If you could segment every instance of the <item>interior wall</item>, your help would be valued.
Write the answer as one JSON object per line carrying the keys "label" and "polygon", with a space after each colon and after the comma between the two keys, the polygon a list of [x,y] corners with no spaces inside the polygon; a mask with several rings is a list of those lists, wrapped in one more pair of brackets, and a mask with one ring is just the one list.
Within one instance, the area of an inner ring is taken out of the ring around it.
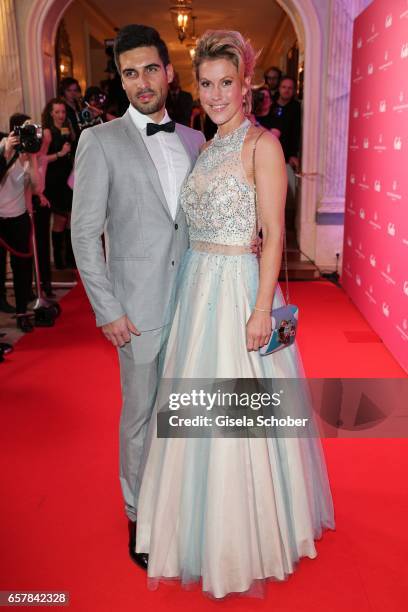
{"label": "interior wall", "polygon": [[0,72],[1,76],[0,83],[0,131],[4,132],[8,132],[9,124],[9,118],[14,112],[23,112],[23,96],[21,78],[18,43],[16,27],[16,23],[13,0],[1,0],[0,5]]}
{"label": "interior wall", "polygon": [[103,45],[104,39],[113,37],[115,33],[113,25],[103,16],[94,10],[96,9],[83,0],[75,0],[67,9],[63,17],[70,42],[73,59],[73,75],[79,82],[83,93],[88,85],[99,85],[99,81],[104,77],[103,71],[106,66],[106,57],[102,49],[91,48],[90,41],[91,35],[94,40]]}

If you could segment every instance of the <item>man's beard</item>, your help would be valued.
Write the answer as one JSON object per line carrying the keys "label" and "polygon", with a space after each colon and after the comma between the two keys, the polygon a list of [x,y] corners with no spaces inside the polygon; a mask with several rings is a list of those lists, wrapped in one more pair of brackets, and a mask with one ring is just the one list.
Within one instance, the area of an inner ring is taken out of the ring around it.
{"label": "man's beard", "polygon": [[143,104],[136,96],[131,102],[132,104],[141,114],[147,115],[151,115],[161,110],[165,105],[166,97],[160,94],[158,98],[153,98],[153,100],[147,104]]}

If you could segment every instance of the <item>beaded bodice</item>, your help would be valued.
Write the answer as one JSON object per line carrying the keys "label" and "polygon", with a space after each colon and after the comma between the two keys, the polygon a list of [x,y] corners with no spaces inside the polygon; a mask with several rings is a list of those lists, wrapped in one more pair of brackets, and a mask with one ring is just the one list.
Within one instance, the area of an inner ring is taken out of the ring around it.
{"label": "beaded bodice", "polygon": [[255,220],[255,212],[253,186],[248,183],[241,159],[242,148],[247,131],[251,124],[247,118],[239,127],[225,137],[221,137],[216,134],[212,142],[200,155],[193,170],[183,185],[180,196],[182,206],[187,218],[190,240],[225,245],[249,245],[254,236]]}

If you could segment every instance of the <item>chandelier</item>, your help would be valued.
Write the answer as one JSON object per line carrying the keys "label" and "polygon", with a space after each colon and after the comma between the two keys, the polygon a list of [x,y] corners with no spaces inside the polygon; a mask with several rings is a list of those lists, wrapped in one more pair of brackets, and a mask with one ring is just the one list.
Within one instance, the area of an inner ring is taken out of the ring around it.
{"label": "chandelier", "polygon": [[190,25],[190,21],[192,12],[192,0],[173,0],[169,9],[174,27],[175,27],[179,40],[181,43],[185,40]]}
{"label": "chandelier", "polygon": [[196,15],[191,17],[192,21],[192,34],[189,38],[186,43],[186,46],[189,52],[191,60],[194,60],[195,55],[196,51],[196,46],[198,38],[196,34],[195,27],[196,19],[197,19]]}

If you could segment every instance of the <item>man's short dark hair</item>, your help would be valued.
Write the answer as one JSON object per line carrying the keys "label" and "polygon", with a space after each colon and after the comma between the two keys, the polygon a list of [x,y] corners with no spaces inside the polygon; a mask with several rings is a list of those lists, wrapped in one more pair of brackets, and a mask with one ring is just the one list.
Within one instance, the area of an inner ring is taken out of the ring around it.
{"label": "man's short dark hair", "polygon": [[271,71],[277,72],[279,80],[281,80],[282,76],[282,71],[276,66],[270,66],[264,73],[264,79],[266,79],[267,74]]}
{"label": "man's short dark hair", "polygon": [[114,43],[114,56],[116,65],[120,74],[120,69],[119,56],[123,53],[139,47],[156,47],[160,58],[165,68],[170,62],[169,54],[166,44],[161,38],[157,30],[149,26],[134,24],[126,26],[119,30]]}
{"label": "man's short dark hair", "polygon": [[80,86],[78,80],[72,77],[66,77],[61,80],[58,90],[60,96],[64,96],[67,89],[73,85],[75,85],[80,90]]}
{"label": "man's short dark hair", "polygon": [[31,118],[27,115],[22,113],[16,113],[9,117],[9,128],[11,133],[15,128],[15,127],[22,126],[25,122]]}

